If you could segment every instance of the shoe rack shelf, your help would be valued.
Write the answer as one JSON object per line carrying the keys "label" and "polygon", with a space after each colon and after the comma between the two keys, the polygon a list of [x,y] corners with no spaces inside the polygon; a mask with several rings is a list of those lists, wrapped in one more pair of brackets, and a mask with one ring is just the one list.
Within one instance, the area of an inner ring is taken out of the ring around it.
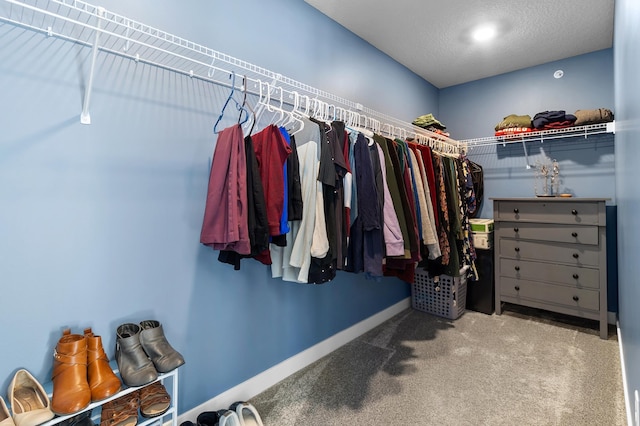
{"label": "shoe rack shelf", "polygon": [[[84,409],[79,412],[69,415],[55,417],[49,421],[41,424],[40,426],[51,426],[56,425],[83,412],[91,410],[100,407],[108,402],[148,386],[157,381],[162,382],[169,393],[171,397],[171,404],[168,410],[160,416],[149,418],[139,416],[137,426],[159,425],[163,425],[170,421],[171,426],[178,426],[177,419],[178,415],[177,411],[178,403],[178,367],[170,372],[159,374],[157,379],[143,386],[135,387],[126,387],[113,396],[98,402],[93,402]],[[43,385],[50,399],[52,396],[53,385],[51,381]],[[100,425],[100,412],[94,412],[91,416],[95,424]],[[120,377],[116,362],[112,361],[110,364],[115,373]]]}

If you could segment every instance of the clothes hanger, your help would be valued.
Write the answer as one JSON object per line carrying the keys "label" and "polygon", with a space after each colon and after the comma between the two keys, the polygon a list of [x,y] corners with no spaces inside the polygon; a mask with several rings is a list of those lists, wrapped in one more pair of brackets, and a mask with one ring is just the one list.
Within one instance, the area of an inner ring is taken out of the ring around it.
{"label": "clothes hanger", "polygon": [[[368,145],[372,146],[374,142],[373,140],[374,132],[368,129],[367,126],[369,119],[368,117],[362,114],[358,113],[354,111],[349,111],[349,118],[348,120],[349,126],[347,126],[351,131],[362,133],[367,139]],[[361,124],[364,119],[364,125]]]}
{"label": "clothes hanger", "polygon": [[286,128],[295,122],[294,111],[296,110],[297,106],[298,99],[296,91],[292,91],[289,96],[289,97],[293,99],[293,103],[291,111],[286,111],[287,115],[287,119],[283,122],[282,126]]}
{"label": "clothes hanger", "polygon": [[310,116],[310,110],[309,112],[311,101],[310,97],[307,95],[301,95],[301,98],[305,100],[304,107],[305,105],[305,108],[303,114],[304,115],[308,117]]}
{"label": "clothes hanger", "polygon": [[222,109],[220,114],[216,122],[215,122],[213,130],[215,134],[218,134],[217,126],[222,119],[225,111],[230,101],[233,100],[238,111],[240,111],[240,118],[241,120],[243,110],[245,114],[245,119],[241,123],[237,123],[242,125],[248,120],[249,116],[248,112],[246,110],[243,105],[239,104],[233,95],[234,95],[236,89],[235,86],[235,81],[236,75],[233,70],[230,76],[232,80],[231,89],[230,93],[225,102]]}
{"label": "clothes hanger", "polygon": [[271,113],[270,105],[269,107],[270,99],[271,85],[267,82],[263,82],[258,79],[259,89],[259,97],[257,105],[258,105],[257,120],[261,119],[264,113],[265,109],[269,110]]}
{"label": "clothes hanger", "polygon": [[[295,129],[295,125],[298,124],[302,127],[304,126],[303,122],[299,117],[298,111],[300,99],[300,95],[295,91],[290,92],[290,97],[293,98],[293,105],[291,111],[286,111],[288,116],[286,122],[282,125],[287,128],[290,134],[295,134],[293,129]],[[297,129],[295,132],[298,132],[302,129]]]}
{"label": "clothes hanger", "polygon": [[[243,93],[243,101],[242,105],[243,107],[247,107],[251,112],[253,120],[252,120],[250,129],[249,130],[248,135],[252,134],[254,127],[256,123],[256,114],[254,110],[251,106],[250,103],[247,103],[247,76],[243,74],[243,81],[242,85]],[[241,117],[241,112],[238,120],[240,121]]]}
{"label": "clothes hanger", "polygon": [[301,119],[302,117],[300,114],[299,110],[300,106],[300,96],[297,92],[293,91],[294,97],[294,107],[291,113],[292,118],[299,124],[299,128],[291,133],[291,135],[294,135],[298,133],[302,130],[304,129],[305,124],[303,120]]}

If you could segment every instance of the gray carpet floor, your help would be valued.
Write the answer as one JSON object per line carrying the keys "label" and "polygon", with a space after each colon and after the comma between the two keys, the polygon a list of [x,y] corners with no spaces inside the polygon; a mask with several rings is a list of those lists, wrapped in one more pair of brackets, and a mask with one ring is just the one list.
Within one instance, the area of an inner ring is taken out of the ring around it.
{"label": "gray carpet floor", "polygon": [[250,401],[258,410],[266,426],[375,425],[601,425],[606,426],[625,425],[626,421],[618,343],[615,328],[611,326],[608,340],[599,339],[597,322],[577,320],[514,307],[499,316],[467,311],[458,320],[449,320],[411,309],[405,311],[258,395]]}

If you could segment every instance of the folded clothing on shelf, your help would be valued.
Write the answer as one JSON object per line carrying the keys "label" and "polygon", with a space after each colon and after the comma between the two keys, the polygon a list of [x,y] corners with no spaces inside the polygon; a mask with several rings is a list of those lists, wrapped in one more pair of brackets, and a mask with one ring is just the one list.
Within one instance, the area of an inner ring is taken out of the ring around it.
{"label": "folded clothing on shelf", "polygon": [[425,129],[432,127],[437,128],[435,129],[445,130],[446,126],[435,118],[432,113],[428,113],[430,114],[423,115],[413,120],[412,124]]}
{"label": "folded clothing on shelf", "polygon": [[599,108],[597,109],[581,110],[577,110],[574,114],[577,118],[574,124],[577,126],[610,122],[614,120],[614,115],[612,111],[608,109],[604,108]]}
{"label": "folded clothing on shelf", "polygon": [[550,122],[546,124],[541,128],[542,130],[561,129],[571,127],[575,125],[573,121],[568,120],[564,121],[560,121]]}
{"label": "folded clothing on shelf", "polygon": [[[574,124],[577,118],[576,116],[571,114],[566,114],[565,110],[559,110],[557,111],[545,111],[537,113],[534,117],[532,121],[533,127],[537,129],[560,128],[568,127]],[[559,126],[563,127],[544,127],[553,123],[563,123]],[[571,124],[567,124],[568,121]]]}
{"label": "folded clothing on shelf", "polygon": [[494,127],[496,132],[507,129],[516,128],[532,128],[532,121],[530,115],[520,115],[512,114],[507,116],[500,122]]}
{"label": "folded clothing on shelf", "polygon": [[495,132],[495,136],[510,136],[523,134],[532,132],[533,130],[532,128],[528,127],[513,127],[504,129]]}

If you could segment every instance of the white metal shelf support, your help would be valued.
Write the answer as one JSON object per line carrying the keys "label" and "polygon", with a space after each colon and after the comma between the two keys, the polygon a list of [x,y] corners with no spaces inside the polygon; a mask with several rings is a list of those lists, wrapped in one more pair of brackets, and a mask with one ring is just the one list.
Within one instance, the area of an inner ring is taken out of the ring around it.
{"label": "white metal shelf support", "polygon": [[[234,72],[254,81],[276,81],[279,88],[293,89],[298,95],[329,102],[334,110],[338,107],[359,114],[378,129],[385,128],[414,139],[448,153],[466,152],[466,144],[426,130],[331,93],[319,89],[253,64],[161,30],[79,0],[0,0],[10,6],[0,9],[0,22],[5,22],[86,46],[92,49],[88,83],[86,87],[81,116],[81,122],[88,125],[91,121],[89,111],[98,50],[154,66],[226,87],[230,84],[224,76]],[[227,71],[220,68],[216,64],[227,64],[231,66]]]}
{"label": "white metal shelf support", "polygon": [[91,124],[91,119],[89,111],[90,100],[93,83],[95,72],[95,66],[96,62],[101,31],[101,22],[105,12],[105,8],[98,7],[97,13],[98,13],[95,32],[95,39],[92,48],[91,61],[88,82],[85,88],[85,93],[80,120],[82,124]]}

